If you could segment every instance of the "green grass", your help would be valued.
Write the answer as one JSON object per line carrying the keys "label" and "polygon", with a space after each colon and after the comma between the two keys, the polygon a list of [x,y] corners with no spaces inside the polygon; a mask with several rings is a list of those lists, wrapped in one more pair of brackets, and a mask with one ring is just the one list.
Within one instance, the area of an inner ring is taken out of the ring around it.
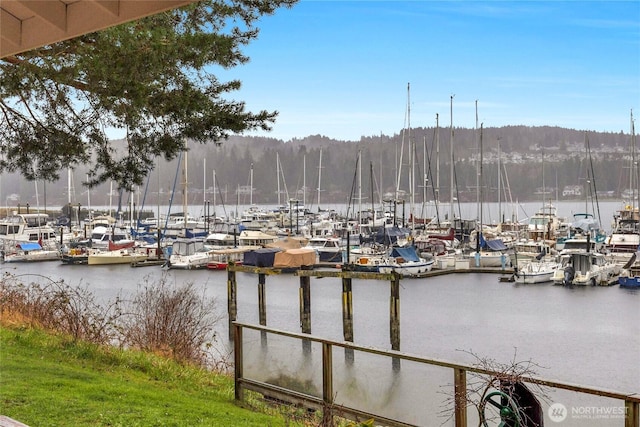
{"label": "green grass", "polygon": [[38,329],[0,327],[0,415],[5,415],[31,426],[252,426],[278,426],[293,425],[292,420],[276,413],[272,415],[240,407],[234,401],[233,379],[226,375],[213,373],[196,367],[182,366],[172,361],[145,353],[100,347],[91,344],[74,342],[61,336],[46,333]]}

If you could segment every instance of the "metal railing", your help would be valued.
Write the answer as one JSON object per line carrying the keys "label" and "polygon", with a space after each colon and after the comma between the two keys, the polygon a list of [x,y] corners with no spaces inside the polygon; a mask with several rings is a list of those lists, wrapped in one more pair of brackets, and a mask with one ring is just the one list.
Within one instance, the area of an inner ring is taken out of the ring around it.
{"label": "metal railing", "polygon": [[[334,416],[355,420],[374,419],[376,423],[396,427],[406,427],[414,425],[404,422],[336,403],[334,399],[333,366],[333,347],[342,348],[351,351],[357,351],[387,357],[398,363],[403,360],[451,369],[454,389],[454,405],[453,416],[456,427],[467,427],[467,373],[496,377],[501,373],[468,365],[421,357],[391,350],[381,350],[356,344],[325,339],[305,334],[289,332],[261,326],[233,322],[235,374],[235,400],[244,401],[244,390],[251,390],[282,401],[297,404],[307,408],[322,411],[322,426],[332,426]],[[273,334],[300,340],[310,348],[311,343],[319,343],[322,347],[322,398],[283,387],[245,377],[243,362],[243,329],[259,331],[263,334]],[[519,381],[535,385],[624,401],[625,406],[624,427],[640,427],[640,395],[636,393],[624,393],[531,377],[518,377]]]}

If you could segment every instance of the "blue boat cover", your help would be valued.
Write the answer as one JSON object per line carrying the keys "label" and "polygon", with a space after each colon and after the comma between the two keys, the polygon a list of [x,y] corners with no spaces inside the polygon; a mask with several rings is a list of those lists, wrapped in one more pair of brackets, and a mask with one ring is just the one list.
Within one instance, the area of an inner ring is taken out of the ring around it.
{"label": "blue boat cover", "polygon": [[391,252],[390,257],[401,257],[407,261],[420,261],[420,258],[417,253],[415,247],[411,246],[407,247],[394,247]]}
{"label": "blue boat cover", "polygon": [[374,237],[374,241],[380,244],[386,245],[390,245],[395,244],[400,237],[405,237],[410,234],[410,230],[406,228],[394,227],[383,227],[379,229]]}
{"label": "blue boat cover", "polygon": [[188,238],[198,238],[202,237],[203,238],[208,236],[208,234],[205,230],[205,232],[194,232],[188,229],[186,229],[185,232],[185,237]]}
{"label": "blue boat cover", "polygon": [[497,251],[501,251],[509,249],[504,245],[504,242],[500,239],[493,239],[495,240],[490,240],[486,241],[486,243],[487,247],[493,250]]}
{"label": "blue boat cover", "polygon": [[244,253],[243,264],[245,265],[261,267],[273,267],[276,253],[282,250],[279,248],[263,248],[259,249],[253,250]]}
{"label": "blue boat cover", "polygon": [[482,234],[480,234],[480,247],[486,249],[490,249],[496,251],[501,251],[509,249],[504,245],[504,243],[501,239],[485,240]]}
{"label": "blue boat cover", "polygon": [[19,243],[17,246],[21,249],[25,251],[40,250],[42,250],[42,246],[38,243],[26,242],[22,242],[24,243]]}

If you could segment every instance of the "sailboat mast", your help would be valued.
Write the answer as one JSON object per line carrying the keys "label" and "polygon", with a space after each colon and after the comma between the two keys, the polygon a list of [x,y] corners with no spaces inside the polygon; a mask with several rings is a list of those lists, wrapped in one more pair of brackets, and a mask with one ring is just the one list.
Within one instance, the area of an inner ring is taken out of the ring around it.
{"label": "sailboat mast", "polygon": [[636,155],[635,138],[634,121],[633,116],[633,112],[631,109],[630,122],[630,127],[631,137],[630,141],[631,161],[630,168],[629,187],[632,193],[632,199],[631,204],[632,212],[640,203],[636,205],[636,196],[640,201],[640,196],[637,192],[637,182],[634,182],[634,178],[637,178],[636,171]]}
{"label": "sailboat mast", "polygon": [[639,169],[636,162],[637,155],[636,148],[637,150],[636,143],[635,124],[633,116],[633,112],[631,109],[631,141],[633,149],[633,154],[635,170],[633,173],[636,179],[635,183],[635,187],[634,194],[637,194],[638,200],[638,204],[635,205],[634,208],[640,205],[640,180],[638,176]]}
{"label": "sailboat mast", "polygon": [[[409,82],[407,88],[407,108],[405,112],[405,119],[404,128],[402,134],[401,146],[400,151],[400,157],[396,164],[397,169],[396,178],[396,185],[395,198],[394,203],[397,203],[399,197],[402,168],[404,149],[405,135],[407,135],[408,123],[408,114],[410,109],[409,104]],[[397,158],[397,152],[396,155]]]}
{"label": "sailboat mast", "polygon": [[216,195],[217,191],[216,186],[216,172],[214,168],[212,172],[213,178],[213,209],[214,221],[215,223],[216,211]]}
{"label": "sailboat mast", "polygon": [[109,208],[108,213],[110,217],[111,215],[112,205],[113,187],[113,181],[110,181],[109,201]]}
{"label": "sailboat mast", "polygon": [[[187,208],[188,202],[188,194],[187,189],[188,177],[187,166],[188,164],[187,160],[188,156],[187,152],[184,153],[183,170],[183,183],[182,187],[183,203],[183,207],[184,227],[186,231],[187,226],[188,212],[187,213],[188,206]],[[185,236],[186,238],[186,233]]]}
{"label": "sailboat mast", "polygon": [[[479,146],[479,173],[482,177],[483,165],[483,126],[481,123],[480,127]],[[476,239],[476,252],[479,253],[480,251],[480,241],[482,237],[483,231],[483,210],[481,205],[479,211],[479,233]],[[480,186],[479,189],[479,196],[480,205],[482,202],[482,186],[481,179],[479,179]]]}
{"label": "sailboat mast", "polygon": [[407,88],[408,92],[407,97],[408,97],[407,114],[408,137],[410,154],[409,157],[409,187],[410,195],[409,200],[410,206],[409,210],[412,221],[412,230],[414,225],[414,217],[415,195],[415,141],[411,135],[411,128],[410,119],[411,115],[410,98],[410,86],[409,82]]}
{"label": "sailboat mast", "polygon": [[303,206],[306,206],[306,153],[303,157]]}
{"label": "sailboat mast", "polygon": [[317,200],[318,208],[319,209],[320,207],[320,201],[321,181],[322,160],[322,148],[320,148],[319,155],[318,177]]}
{"label": "sailboat mast", "polygon": [[361,174],[362,170],[361,165],[362,160],[361,157],[361,151],[359,151],[358,154],[358,198],[359,202],[358,207],[358,214],[357,216],[358,220],[358,224],[361,225],[362,221],[361,222],[362,210],[362,178]]}
{"label": "sailboat mast", "polygon": [[72,201],[71,197],[72,179],[72,173],[70,168],[68,168],[68,187],[67,185],[68,193],[68,203],[70,207]]}
{"label": "sailboat mast", "polygon": [[439,201],[440,179],[440,142],[439,133],[440,135],[439,126],[439,115],[440,114],[436,113],[436,176],[435,203],[437,208]]}
{"label": "sailboat mast", "polygon": [[[87,202],[88,218],[90,222],[92,218],[91,210],[91,206],[90,191],[91,190],[87,185]],[[89,180],[89,175],[87,173],[86,177],[88,183]],[[46,199],[45,200],[45,212],[46,210]],[[46,198],[46,193],[45,192],[45,196]]]}
{"label": "sailboat mast", "polygon": [[280,178],[280,168],[279,153],[276,153],[276,163],[277,169],[276,167],[277,179],[277,195],[278,207],[282,206],[281,205],[281,199]]}
{"label": "sailboat mast", "polygon": [[374,162],[370,161],[370,191],[371,199],[372,219],[373,223],[372,224],[372,230],[375,226],[376,220],[376,213],[374,196],[373,169],[373,163]]}
{"label": "sailboat mast", "polygon": [[427,155],[426,134],[423,138],[423,181],[422,202],[421,217],[425,219],[425,213],[427,194],[428,177],[427,172],[428,167],[427,164]]}
{"label": "sailboat mast", "polygon": [[502,172],[501,168],[502,166],[501,151],[501,138],[498,138],[498,167],[497,186],[498,190],[497,193],[498,203],[498,221],[499,223],[503,222],[502,218],[501,195],[501,176]]}
{"label": "sailboat mast", "polygon": [[251,163],[250,170],[250,205],[253,205],[253,199],[252,201],[253,191],[253,163]]}
{"label": "sailboat mast", "polygon": [[[481,164],[478,162],[476,165],[476,187],[477,209],[480,209],[480,172]],[[476,141],[478,151],[479,149],[479,144],[477,135],[478,123],[478,99],[475,102],[475,127],[474,134],[475,132],[474,138]],[[476,218],[479,218],[480,214],[481,213],[477,212]]]}
{"label": "sailboat mast", "polygon": [[450,220],[453,225],[454,213],[454,163],[453,140],[453,99],[455,95],[451,95],[450,100]]}

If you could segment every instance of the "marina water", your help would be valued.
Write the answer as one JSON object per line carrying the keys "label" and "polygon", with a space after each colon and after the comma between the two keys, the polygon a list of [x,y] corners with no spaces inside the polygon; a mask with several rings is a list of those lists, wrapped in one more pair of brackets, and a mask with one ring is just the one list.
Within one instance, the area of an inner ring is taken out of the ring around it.
{"label": "marina water", "polygon": [[[456,273],[435,277],[402,280],[400,289],[401,351],[425,357],[475,365],[481,359],[490,359],[502,364],[531,361],[534,376],[569,383],[617,391],[640,393],[640,291],[618,287],[563,287],[550,284],[520,285],[499,281],[499,275],[486,273]],[[133,295],[146,280],[152,282],[167,273],[170,284],[193,283],[210,297],[215,298],[220,316],[218,339],[221,353],[230,352],[226,317],[227,277],[225,272],[202,270],[164,270],[160,267],[133,268],[127,265],[97,266],[68,266],[56,261],[28,264],[2,264],[3,273],[19,274],[24,282],[64,279],[67,284],[88,288],[100,302]],[[390,285],[387,281],[353,280],[354,342],[359,345],[390,349],[389,318]],[[342,341],[342,286],[339,278],[311,279],[311,313],[312,335]],[[266,276],[267,326],[300,333],[298,301],[299,277],[291,275]],[[549,391],[547,404],[561,402],[583,417],[563,420],[562,426],[622,426],[625,422],[618,416],[596,417],[585,412],[625,404],[618,401],[590,397],[587,401],[571,393]],[[258,324],[258,276],[238,272],[238,322]],[[439,417],[446,396],[433,396],[417,390],[410,396],[404,396],[391,405],[421,407],[428,415],[413,421],[421,425],[451,425],[452,421]],[[372,387],[379,387],[380,396],[388,395],[393,387],[380,373],[365,371],[358,374]],[[444,380],[450,385],[452,377]]]}

